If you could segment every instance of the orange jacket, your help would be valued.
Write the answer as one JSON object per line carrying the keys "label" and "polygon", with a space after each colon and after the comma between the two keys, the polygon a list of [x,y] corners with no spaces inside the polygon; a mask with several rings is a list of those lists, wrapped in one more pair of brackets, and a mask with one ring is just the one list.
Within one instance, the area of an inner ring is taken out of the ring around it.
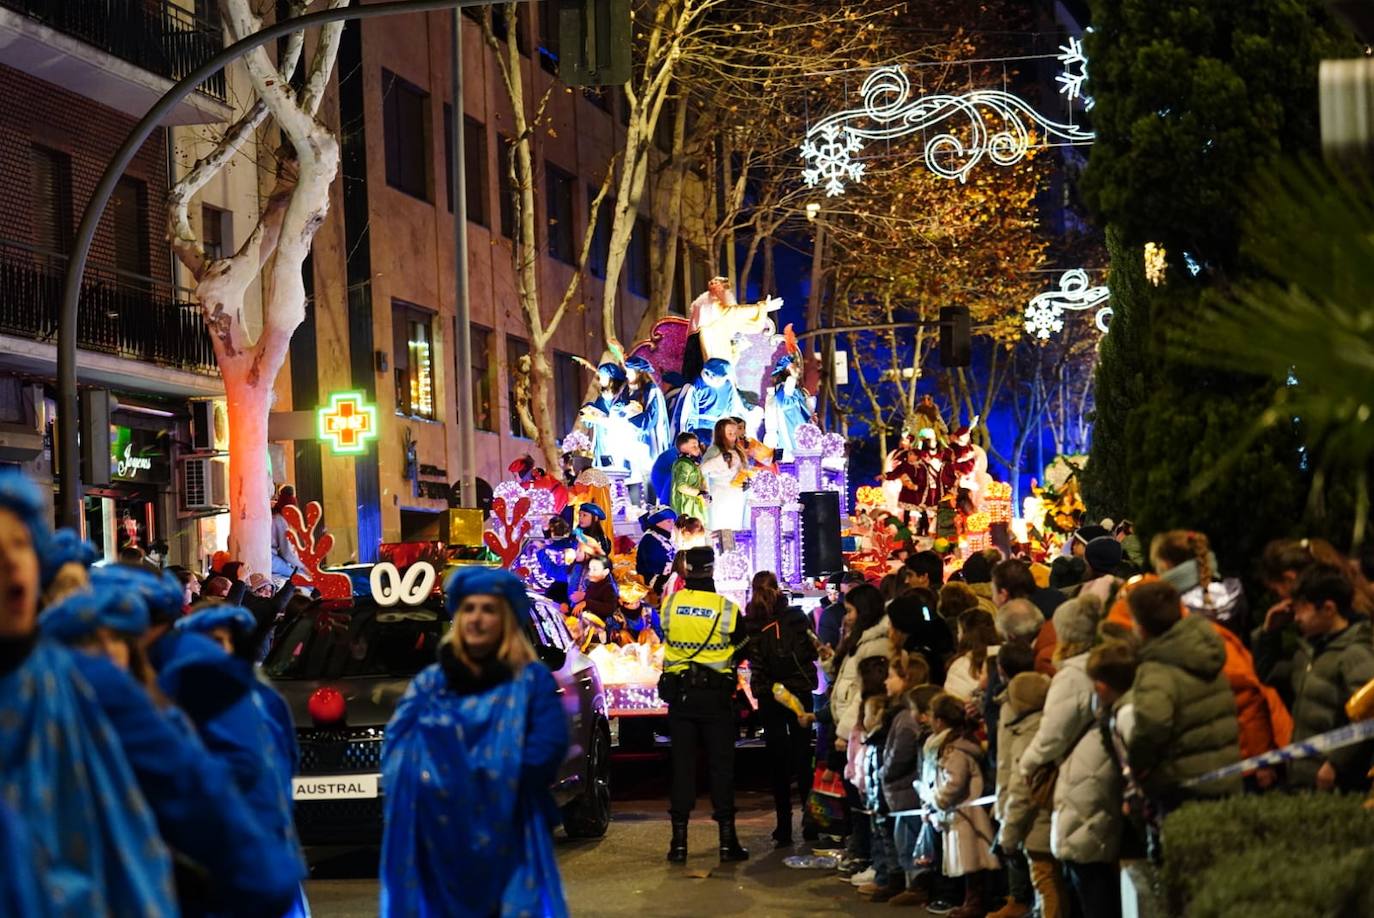
{"label": "orange jacket", "polygon": [[[1239,727],[1239,743],[1242,759],[1290,744],[1292,738],[1293,724],[1291,716],[1275,690],[1261,682],[1255,670],[1252,657],[1238,637],[1224,626],[1213,622],[1213,627],[1226,645],[1226,659],[1223,668],[1235,698]],[[1146,574],[1133,578],[1119,590],[1106,620],[1128,627],[1134,627],[1127,600],[1134,585],[1159,579],[1156,575]],[[1190,614],[1185,607],[1183,615]]]}

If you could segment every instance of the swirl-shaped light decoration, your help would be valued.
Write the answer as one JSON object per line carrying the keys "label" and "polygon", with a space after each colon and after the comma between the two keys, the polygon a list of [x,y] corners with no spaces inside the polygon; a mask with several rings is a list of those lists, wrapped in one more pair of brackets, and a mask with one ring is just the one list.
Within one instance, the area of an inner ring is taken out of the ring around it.
{"label": "swirl-shaped light decoration", "polygon": [[749,493],[751,502],[775,504],[781,502],[782,488],[780,476],[766,470],[758,473],[750,480]]}
{"label": "swirl-shaped light decoration", "polygon": [[810,453],[820,453],[824,447],[824,434],[817,425],[806,423],[798,426],[795,432],[795,440],[798,450]]}
{"label": "swirl-shaped light decoration", "polygon": [[847,441],[845,437],[838,433],[831,432],[823,435],[822,442],[822,450],[825,458],[842,458],[846,456]]}
{"label": "swirl-shaped light decoration", "polygon": [[800,150],[807,165],[802,174],[808,186],[824,185],[828,197],[843,194],[846,182],[861,182],[865,164],[854,160],[866,141],[895,139],[929,131],[952,118],[964,117],[968,131],[965,140],[948,130],[929,136],[924,145],[924,162],[933,173],[962,183],[985,156],[998,166],[1011,166],[1023,159],[1032,146],[1046,145],[1039,138],[1052,138],[1071,145],[1090,144],[1096,135],[1078,126],[1049,120],[1021,98],[1000,90],[975,90],[961,94],[936,93],[912,99],[909,79],[900,67],[879,67],[866,78],[861,88],[862,106],[827,116],[809,128]]}
{"label": "swirl-shaped light decoration", "polygon": [[1086,272],[1081,269],[1070,269],[1060,276],[1058,289],[1045,292],[1031,299],[1023,315],[1027,333],[1045,341],[1064,328],[1063,314],[1065,310],[1082,311],[1096,308],[1095,324],[1101,332],[1106,333],[1112,310],[1107,304],[1111,292],[1106,285],[1091,286]]}

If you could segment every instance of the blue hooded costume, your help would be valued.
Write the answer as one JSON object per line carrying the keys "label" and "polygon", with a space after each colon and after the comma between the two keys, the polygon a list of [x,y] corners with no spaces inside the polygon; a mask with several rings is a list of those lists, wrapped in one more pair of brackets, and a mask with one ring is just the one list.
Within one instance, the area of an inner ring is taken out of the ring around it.
{"label": "blue hooded costume", "polygon": [[[190,713],[208,749],[223,760],[233,773],[234,781],[265,832],[298,883],[305,875],[304,863],[293,824],[292,779],[298,763],[298,748],[291,713],[281,696],[258,678],[250,661],[226,654],[224,649],[204,635],[223,626],[239,637],[252,634],[258,623],[246,608],[219,604],[177,620],[175,629],[182,635],[174,659],[161,671],[158,679],[170,696],[185,697],[208,674],[218,675],[225,690],[213,692]],[[308,914],[302,890],[290,914]],[[242,693],[233,690],[234,685],[242,685]]]}
{"label": "blue hooded costume", "polygon": [[[177,908],[173,891],[171,858],[116,735],[94,691],[78,669],[78,654],[35,633],[0,641],[0,798],[23,823],[0,825],[0,852],[7,874],[12,864],[29,871],[32,879],[11,877],[0,883],[0,902],[38,898],[37,907],[24,915],[175,915]],[[0,471],[0,507],[12,512],[30,530],[38,558],[43,558],[48,535],[38,490],[18,472]]]}
{"label": "blue hooded costume", "polygon": [[[94,690],[153,813],[162,836],[175,852],[205,869],[206,882],[177,888],[183,914],[283,915],[299,891],[299,879],[287,860],[279,856],[235,787],[227,767],[207,752],[180,709],[157,710],[145,690],[100,654],[76,654],[76,666]],[[91,571],[91,591],[74,592],[41,614],[38,625],[44,637],[67,643],[80,642],[100,626],[130,637],[146,631],[151,616],[142,589],[163,580],[120,565]],[[169,579],[163,581],[164,600],[178,606],[181,586]]]}
{"label": "blue hooded costume", "polygon": [[701,376],[689,386],[683,389],[676,406],[678,421],[675,427],[678,432],[695,432],[705,447],[713,442],[715,424],[723,417],[746,417],[747,410],[734,382],[730,377],[731,367],[729,362],[719,357],[706,360]]}
{"label": "blue hooded costume", "polygon": [[[566,916],[550,829],[559,819],[549,790],[568,749],[568,725],[551,672],[536,661],[511,672],[501,661],[489,660],[477,676],[455,659],[447,644],[441,646],[440,661],[416,675],[386,729],[382,764],[386,822],[381,859],[381,915],[489,918],[494,915]],[[456,573],[448,582],[446,604],[451,615],[468,595],[504,596],[521,623],[528,617],[529,601],[522,583],[508,571],[469,567]]]}

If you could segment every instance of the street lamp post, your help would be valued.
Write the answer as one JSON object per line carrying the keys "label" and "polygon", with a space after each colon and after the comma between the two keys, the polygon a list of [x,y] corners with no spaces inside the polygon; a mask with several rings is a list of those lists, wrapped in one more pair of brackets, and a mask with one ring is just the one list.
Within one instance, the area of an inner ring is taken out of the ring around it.
{"label": "street lamp post", "polygon": [[[378,18],[392,15],[491,5],[501,0],[390,0],[315,12],[268,25],[224,48],[175,84],[151,108],[135,126],[108,165],[85,208],[66,267],[58,328],[58,443],[60,487],[58,506],[62,525],[79,526],[81,499],[78,438],[77,331],[81,280],[97,226],[115,186],[147,138],[156,130],[167,113],[204,81],[242,55],[287,34],[341,20]],[[464,183],[461,146],[455,145],[455,235],[466,236],[465,214],[460,205]],[[466,264],[459,264],[459,316],[466,316]],[[471,425],[471,397],[459,407],[464,424]],[[455,96],[455,131],[461,139],[461,100]],[[466,473],[471,456],[463,458],[465,477],[464,500],[471,500],[472,491],[467,490]],[[459,353],[459,366],[471,366],[470,347],[465,354]],[[469,431],[459,440],[466,451],[473,441]],[[469,343],[465,327],[460,332],[460,344]],[[458,253],[465,255],[465,243],[457,244]]]}

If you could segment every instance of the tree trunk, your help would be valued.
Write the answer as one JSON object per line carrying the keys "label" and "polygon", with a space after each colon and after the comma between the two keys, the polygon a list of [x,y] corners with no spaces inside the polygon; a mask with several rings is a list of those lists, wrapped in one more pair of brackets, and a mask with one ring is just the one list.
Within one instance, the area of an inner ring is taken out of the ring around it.
{"label": "tree trunk", "polygon": [[271,505],[273,486],[268,461],[268,423],[275,372],[259,374],[256,383],[250,383],[242,372],[230,372],[225,366],[224,378],[229,432],[229,501],[231,509],[231,525],[228,546],[232,558],[243,562],[245,573],[271,573]]}
{"label": "tree trunk", "polygon": [[530,366],[530,412],[535,430],[530,432],[544,458],[546,469],[553,470],[561,468],[561,458],[555,442],[555,435],[547,432],[555,431],[555,417],[553,405],[553,371],[546,355],[546,348],[531,349]]}

